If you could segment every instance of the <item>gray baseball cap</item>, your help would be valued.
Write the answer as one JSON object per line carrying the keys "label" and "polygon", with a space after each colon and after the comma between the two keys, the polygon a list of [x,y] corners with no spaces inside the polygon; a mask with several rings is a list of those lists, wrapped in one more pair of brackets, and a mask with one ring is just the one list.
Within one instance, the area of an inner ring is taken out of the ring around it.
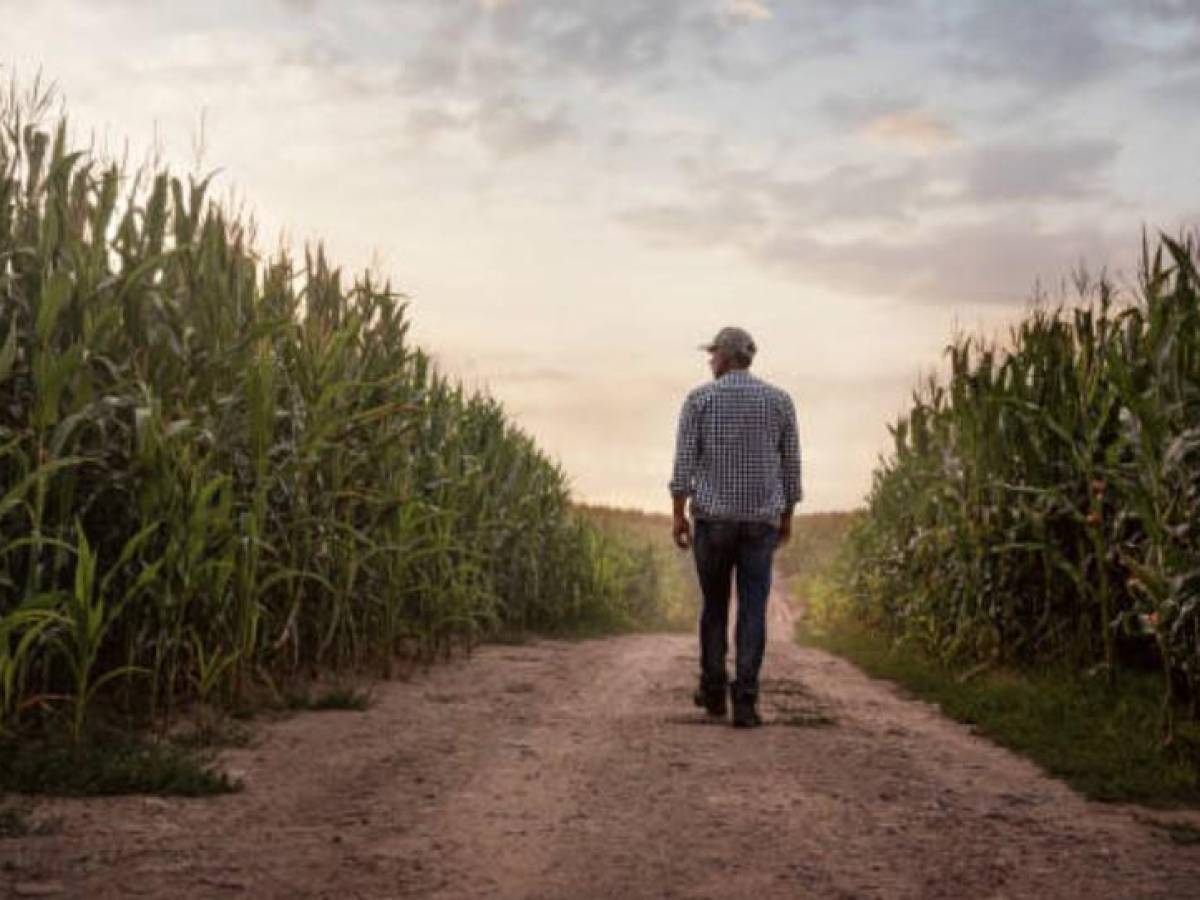
{"label": "gray baseball cap", "polygon": [[719,349],[735,355],[742,355],[752,359],[757,349],[755,342],[749,333],[740,327],[729,326],[721,329],[710,342],[700,345],[700,349],[710,352]]}

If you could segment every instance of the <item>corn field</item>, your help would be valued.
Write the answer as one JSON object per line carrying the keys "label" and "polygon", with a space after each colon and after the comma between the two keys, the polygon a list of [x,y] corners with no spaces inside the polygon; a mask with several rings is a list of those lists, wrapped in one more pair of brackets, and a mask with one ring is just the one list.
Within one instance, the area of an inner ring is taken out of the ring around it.
{"label": "corn field", "polygon": [[1144,240],[1137,288],[1125,295],[1105,280],[1075,279],[1078,301],[1070,308],[1036,304],[1002,347],[964,335],[948,347],[949,381],[932,380],[915,393],[911,410],[892,427],[896,450],[876,470],[867,515],[853,533],[848,585],[858,613],[948,662],[1039,664],[1053,661],[1112,678],[1126,665],[1161,666],[1168,735],[1175,700],[1200,698],[1200,283],[1196,243],[1163,237],[1153,249]]}
{"label": "corn field", "polygon": [[649,550],[616,540],[573,513],[565,475],[485,394],[469,393],[437,371],[427,354],[410,344],[404,298],[369,275],[349,280],[316,249],[295,260],[285,252],[262,258],[251,244],[250,225],[206,198],[207,180],[181,179],[162,169],[130,172],[91,153],[70,150],[65,119],[46,126],[49,97],[37,88],[25,95],[14,86],[0,100],[0,734],[16,732],[35,712],[51,711],[79,739],[94,701],[101,695],[165,718],[183,701],[230,702],[251,682],[271,681],[310,668],[386,664],[396,654],[432,654],[498,630],[551,629],[582,623],[621,626],[652,616],[658,586]]}

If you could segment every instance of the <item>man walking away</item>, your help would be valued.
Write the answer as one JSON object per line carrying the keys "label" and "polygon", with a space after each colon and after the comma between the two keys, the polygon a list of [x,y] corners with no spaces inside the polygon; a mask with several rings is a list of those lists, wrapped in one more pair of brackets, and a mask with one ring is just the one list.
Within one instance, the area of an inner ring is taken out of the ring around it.
{"label": "man walking away", "polygon": [[[684,402],[679,420],[673,474],[670,485],[674,508],[673,537],[679,548],[692,548],[704,600],[700,623],[700,685],[694,700],[714,716],[726,715],[726,689],[732,701],[734,727],[752,727],[762,724],[757,711],[758,679],[765,648],[767,599],[770,590],[773,553],[777,545],[790,539],[793,510],[802,497],[800,455],[794,404],[786,392],[748,373],[757,348],[749,333],[739,327],[725,327],[705,346],[714,380],[693,390]],[[737,575],[736,678],[730,685],[726,669],[728,613],[732,578]],[[689,497],[694,528],[689,523],[685,506]]]}

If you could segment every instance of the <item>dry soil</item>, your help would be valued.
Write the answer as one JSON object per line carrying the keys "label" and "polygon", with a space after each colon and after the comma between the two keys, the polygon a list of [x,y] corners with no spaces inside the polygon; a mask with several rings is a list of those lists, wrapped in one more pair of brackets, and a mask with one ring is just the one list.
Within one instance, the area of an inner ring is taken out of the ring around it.
{"label": "dry soil", "polygon": [[786,605],[773,597],[772,641],[763,674],[765,728],[743,731],[713,722],[690,703],[696,668],[695,642],[691,637],[655,635],[489,647],[401,682],[378,685],[369,711],[308,713],[258,726],[251,747],[225,752],[221,763],[245,782],[239,794],[195,800],[138,797],[38,801],[33,818],[60,821],[55,835],[0,840],[0,891],[14,896],[336,898],[608,898],[1200,898],[1200,847],[1174,845],[1154,822],[1198,819],[1195,813],[1166,814],[1087,802],[1025,761],[829,654],[792,645]]}

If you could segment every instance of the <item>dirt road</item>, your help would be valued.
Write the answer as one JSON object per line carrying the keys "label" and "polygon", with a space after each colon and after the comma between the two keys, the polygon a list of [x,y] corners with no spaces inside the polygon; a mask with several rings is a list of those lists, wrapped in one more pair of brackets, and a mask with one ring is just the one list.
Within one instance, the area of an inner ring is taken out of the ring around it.
{"label": "dirt road", "polygon": [[[696,664],[693,639],[674,636],[638,636],[578,643],[551,642],[489,647],[408,681],[380,685],[370,711],[310,713],[260,727],[253,747],[226,753],[223,763],[246,781],[242,794],[199,800],[144,798],[40,802],[35,816],[62,818],[59,834],[0,841],[0,890],[16,896],[112,897],[533,898],[1164,898],[1200,898],[1200,847],[1174,845],[1136,809],[1087,803],[1031,766],[832,656],[781,641],[771,644],[763,676],[765,727],[748,732],[711,724],[689,702]],[[775,635],[787,637],[785,607],[776,602]]]}

